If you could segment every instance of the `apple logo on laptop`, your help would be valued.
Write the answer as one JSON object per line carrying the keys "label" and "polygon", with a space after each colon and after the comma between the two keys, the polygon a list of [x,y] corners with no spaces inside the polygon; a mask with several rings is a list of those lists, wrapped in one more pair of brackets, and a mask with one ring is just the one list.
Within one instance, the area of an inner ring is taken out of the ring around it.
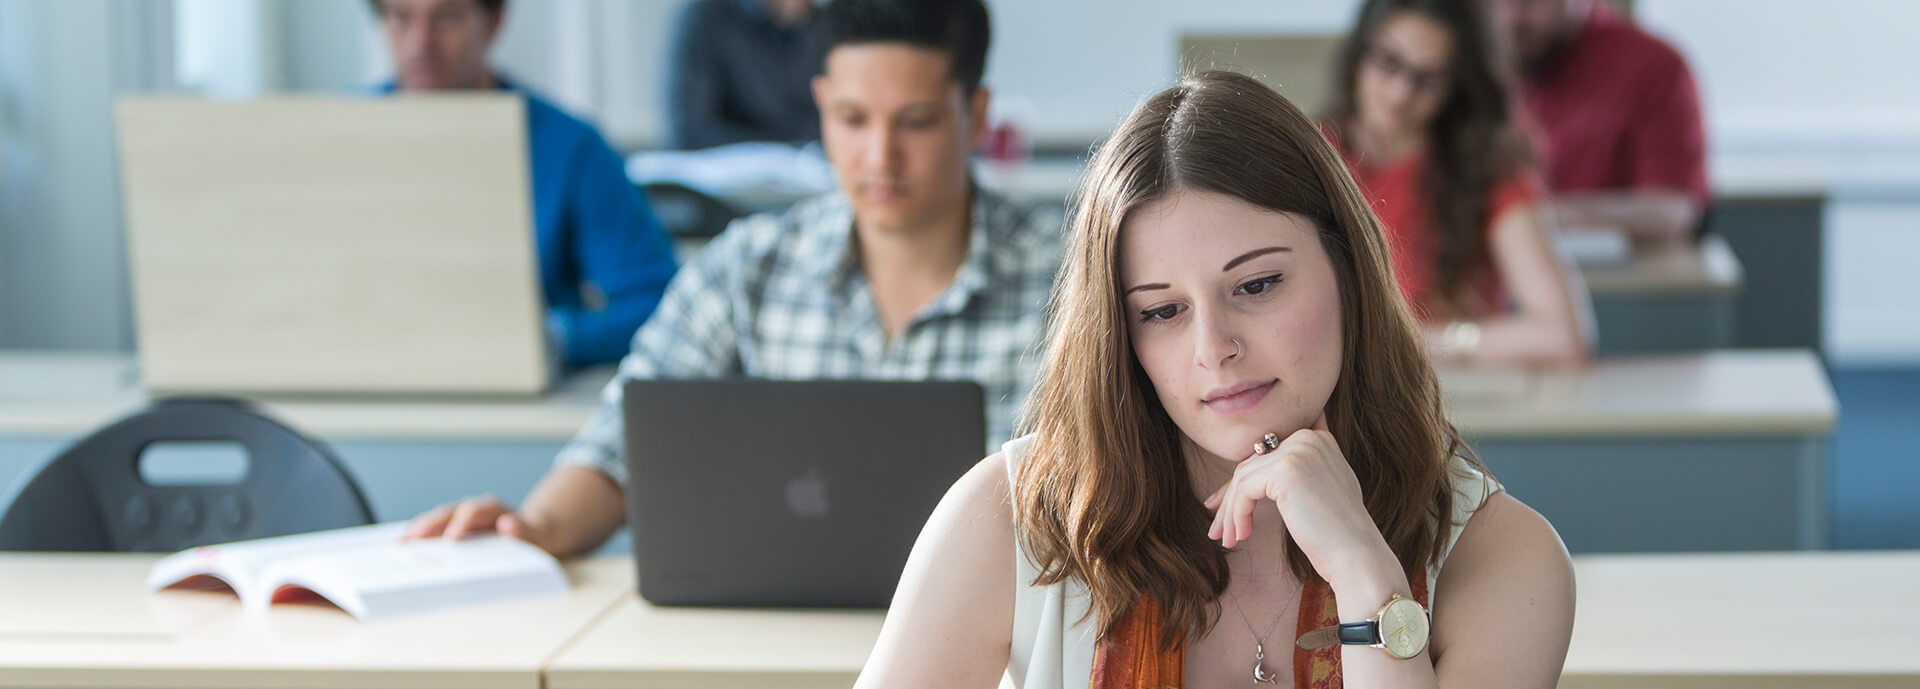
{"label": "apple logo on laptop", "polygon": [[788,505],[795,516],[806,518],[825,518],[829,511],[829,503],[827,495],[827,482],[819,473],[817,466],[809,468],[805,475],[790,480],[786,485],[785,494]]}

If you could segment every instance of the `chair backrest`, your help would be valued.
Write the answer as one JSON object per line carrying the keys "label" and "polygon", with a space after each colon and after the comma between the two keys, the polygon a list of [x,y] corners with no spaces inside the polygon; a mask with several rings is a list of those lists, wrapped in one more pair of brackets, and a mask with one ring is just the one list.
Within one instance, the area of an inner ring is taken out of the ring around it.
{"label": "chair backrest", "polygon": [[[368,524],[373,516],[354,480],[324,447],[234,399],[185,398],[160,401],[89,435],[62,452],[32,476],[15,484],[0,520],[0,550],[168,552],[201,545]],[[142,454],[153,444],[168,442],[229,442],[244,447],[248,466],[239,482],[221,485],[153,485],[141,477]]]}

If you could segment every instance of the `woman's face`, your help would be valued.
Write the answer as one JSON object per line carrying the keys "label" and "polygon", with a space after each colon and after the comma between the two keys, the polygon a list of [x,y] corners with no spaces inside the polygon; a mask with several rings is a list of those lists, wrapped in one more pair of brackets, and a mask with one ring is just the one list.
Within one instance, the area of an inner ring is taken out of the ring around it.
{"label": "woman's face", "polygon": [[1420,13],[1403,10],[1392,13],[1384,20],[1363,55],[1356,77],[1355,91],[1360,124],[1369,131],[1390,136],[1418,135],[1425,132],[1443,104],[1452,84],[1449,67],[1453,59],[1454,41],[1441,24]]}
{"label": "woman's face", "polygon": [[1130,213],[1121,229],[1120,279],[1132,347],[1171,418],[1195,445],[1220,458],[1235,461],[1251,456],[1253,444],[1269,431],[1284,437],[1313,423],[1321,413],[1341,372],[1341,309],[1336,275],[1312,222],[1298,215],[1268,211],[1223,194],[1182,190]]}

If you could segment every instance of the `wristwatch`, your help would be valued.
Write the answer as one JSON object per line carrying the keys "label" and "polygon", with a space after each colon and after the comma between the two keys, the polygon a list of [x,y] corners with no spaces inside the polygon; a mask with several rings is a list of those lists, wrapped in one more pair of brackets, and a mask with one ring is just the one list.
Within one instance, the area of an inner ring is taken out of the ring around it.
{"label": "wristwatch", "polygon": [[1301,635],[1296,642],[1299,647],[1308,650],[1315,650],[1336,644],[1351,645],[1364,645],[1380,648],[1396,658],[1409,659],[1419,655],[1427,647],[1430,635],[1430,613],[1416,601],[1395,593],[1376,615],[1362,622],[1348,623],[1316,629]]}

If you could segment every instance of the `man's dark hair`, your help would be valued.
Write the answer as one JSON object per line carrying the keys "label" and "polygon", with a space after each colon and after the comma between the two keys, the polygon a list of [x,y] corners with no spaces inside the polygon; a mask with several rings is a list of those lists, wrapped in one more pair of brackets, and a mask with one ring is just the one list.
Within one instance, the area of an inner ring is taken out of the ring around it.
{"label": "man's dark hair", "polygon": [[820,70],[824,71],[826,57],[839,46],[880,43],[901,43],[946,53],[950,59],[950,75],[969,97],[979,88],[984,70],[990,35],[988,11],[982,0],[831,0],[822,9],[818,27],[818,57]]}
{"label": "man's dark hair", "polygon": [[[503,12],[507,0],[476,0],[477,3],[485,10],[497,16]],[[369,4],[377,17],[383,15],[382,0],[369,0]]]}

